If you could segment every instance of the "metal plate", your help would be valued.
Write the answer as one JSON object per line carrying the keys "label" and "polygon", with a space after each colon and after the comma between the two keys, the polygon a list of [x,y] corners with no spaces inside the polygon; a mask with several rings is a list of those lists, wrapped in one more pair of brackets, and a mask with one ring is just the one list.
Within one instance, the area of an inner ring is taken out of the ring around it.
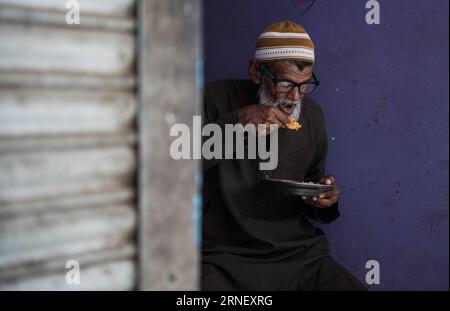
{"label": "metal plate", "polygon": [[334,188],[334,185],[326,185],[314,183],[304,182],[300,182],[292,180],[278,179],[269,179],[271,178],[263,180],[269,184],[277,190],[284,193],[289,194],[305,196],[314,196],[319,194],[320,192],[330,190]]}

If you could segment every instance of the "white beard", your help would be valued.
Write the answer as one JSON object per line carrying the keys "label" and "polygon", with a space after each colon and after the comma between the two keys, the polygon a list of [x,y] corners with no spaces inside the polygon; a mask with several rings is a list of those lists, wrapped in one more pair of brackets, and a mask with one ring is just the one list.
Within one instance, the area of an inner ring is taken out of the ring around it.
{"label": "white beard", "polygon": [[291,114],[287,116],[290,117],[294,117],[297,122],[300,116],[301,108],[302,103],[301,100],[295,101],[289,99],[285,97],[283,97],[279,99],[274,98],[270,93],[270,92],[264,79],[260,86],[258,91],[259,99],[259,104],[262,104],[272,106],[279,108],[281,102],[282,103],[291,104],[295,105],[295,107]]}

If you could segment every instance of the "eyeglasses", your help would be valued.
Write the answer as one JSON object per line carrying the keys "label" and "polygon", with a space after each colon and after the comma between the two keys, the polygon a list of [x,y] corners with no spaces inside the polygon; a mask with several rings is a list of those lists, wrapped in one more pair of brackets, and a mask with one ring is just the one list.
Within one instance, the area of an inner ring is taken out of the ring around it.
{"label": "eyeglasses", "polygon": [[292,91],[296,87],[298,87],[300,93],[306,95],[310,94],[321,84],[317,77],[313,71],[312,79],[309,81],[301,83],[295,83],[291,81],[276,78],[274,74],[269,71],[264,64],[260,64],[259,68],[261,72],[271,79],[275,86],[276,92],[281,93],[288,93]]}

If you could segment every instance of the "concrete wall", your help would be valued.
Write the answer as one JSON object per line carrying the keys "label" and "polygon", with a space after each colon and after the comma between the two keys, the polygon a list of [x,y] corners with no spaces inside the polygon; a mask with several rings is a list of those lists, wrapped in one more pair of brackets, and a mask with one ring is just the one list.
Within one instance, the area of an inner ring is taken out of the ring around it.
{"label": "concrete wall", "polygon": [[252,57],[255,40],[268,24],[285,19],[290,19],[303,25],[316,43],[317,70],[322,82],[321,87],[313,96],[322,106],[325,113],[329,138],[329,153],[328,172],[336,176],[343,190],[341,201],[342,218],[335,223],[325,227],[334,257],[363,281],[366,273],[365,262],[371,259],[379,260],[381,267],[381,284],[370,286],[375,290],[448,290],[448,198],[448,105],[449,99],[448,82],[448,0],[381,1],[381,24],[368,26],[365,21],[365,0],[318,0],[307,10],[312,1],[280,0],[276,1],[260,0],[222,0],[218,1],[205,1],[205,75],[207,81],[225,78],[245,78],[247,74],[247,61]]}

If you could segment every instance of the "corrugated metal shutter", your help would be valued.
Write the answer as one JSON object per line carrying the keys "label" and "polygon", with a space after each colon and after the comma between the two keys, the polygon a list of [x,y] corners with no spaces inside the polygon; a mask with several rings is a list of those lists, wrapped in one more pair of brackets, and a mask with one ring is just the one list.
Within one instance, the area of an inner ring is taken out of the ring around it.
{"label": "corrugated metal shutter", "polygon": [[[136,152],[135,116],[136,112],[135,62],[136,22],[134,0],[80,0],[81,25],[69,25],[65,23],[65,1],[0,0],[0,273],[0,289],[28,289],[35,290],[76,289],[119,290],[135,288],[136,219],[135,188]],[[67,285],[65,279],[67,260],[78,260],[81,268],[80,286]]]}

